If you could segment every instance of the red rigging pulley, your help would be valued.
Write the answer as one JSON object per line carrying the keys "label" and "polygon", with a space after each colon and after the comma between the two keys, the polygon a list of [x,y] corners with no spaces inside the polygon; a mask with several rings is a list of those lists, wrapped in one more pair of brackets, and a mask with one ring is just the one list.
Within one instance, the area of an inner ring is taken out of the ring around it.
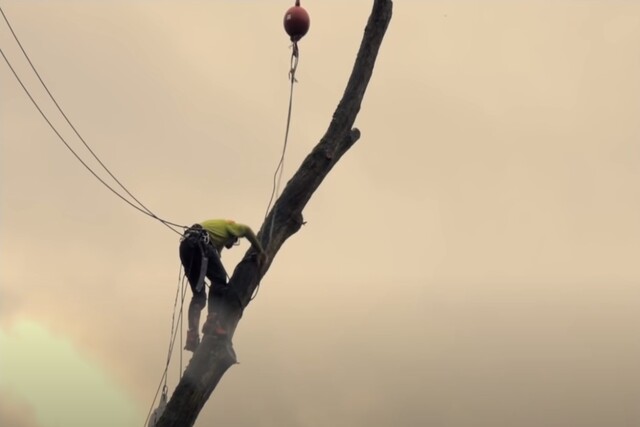
{"label": "red rigging pulley", "polygon": [[310,17],[306,10],[300,6],[300,0],[296,0],[295,5],[287,10],[284,17],[284,26],[285,30],[290,37],[292,42],[297,42],[308,32],[310,25]]}

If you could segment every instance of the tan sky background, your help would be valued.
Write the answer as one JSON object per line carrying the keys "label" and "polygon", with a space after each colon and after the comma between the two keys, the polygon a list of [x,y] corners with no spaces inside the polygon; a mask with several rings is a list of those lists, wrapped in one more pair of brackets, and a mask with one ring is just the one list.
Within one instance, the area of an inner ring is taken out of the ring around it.
{"label": "tan sky background", "polygon": [[[195,425],[253,426],[622,427],[640,426],[640,220],[640,2],[616,0],[426,1],[396,0],[393,18],[357,123],[363,136],[322,185],[304,212],[308,224],[283,247],[240,325],[234,342],[241,363],[229,369]],[[2,6],[39,71],[81,134],[128,188],[161,217],[183,224],[225,216],[260,228],[283,138],[288,96],[289,44],[280,24],[291,1],[4,1]],[[177,236],[124,204],[93,179],[59,142],[2,63],[0,67],[0,352],[0,425],[22,427],[101,425],[141,426],[164,367],[178,274]],[[303,1],[313,24],[303,40],[285,177],[289,177],[325,130],[347,80],[370,8],[371,1]],[[47,114],[74,147],[86,154],[42,90],[3,23],[0,45]],[[230,271],[247,243],[222,256]],[[169,387],[174,388],[180,360],[176,352],[170,368]]]}

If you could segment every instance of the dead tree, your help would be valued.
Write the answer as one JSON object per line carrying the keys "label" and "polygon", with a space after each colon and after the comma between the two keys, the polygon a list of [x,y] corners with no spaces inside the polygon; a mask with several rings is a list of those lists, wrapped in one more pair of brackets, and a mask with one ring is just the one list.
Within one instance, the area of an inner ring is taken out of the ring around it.
{"label": "dead tree", "polygon": [[254,249],[249,249],[234,271],[229,281],[232,292],[215,302],[215,308],[223,325],[230,333],[226,339],[204,334],[202,342],[194,354],[158,423],[158,427],[176,427],[193,426],[201,410],[227,369],[237,362],[232,345],[233,334],[245,308],[282,244],[302,227],[303,221],[302,211],[320,184],[341,157],[360,137],[360,131],[353,127],[375,64],[377,55],[392,15],[392,0],[374,0],[372,9],[348,84],[325,134],[304,161],[284,189],[263,223],[258,236],[268,256],[267,261],[261,265]]}

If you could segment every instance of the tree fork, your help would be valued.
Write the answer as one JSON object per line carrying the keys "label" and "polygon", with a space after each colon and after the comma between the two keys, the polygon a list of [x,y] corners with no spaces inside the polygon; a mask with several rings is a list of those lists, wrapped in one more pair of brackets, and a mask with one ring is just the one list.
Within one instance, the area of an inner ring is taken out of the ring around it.
{"label": "tree fork", "polygon": [[345,90],[325,134],[304,161],[289,182],[265,219],[257,236],[268,256],[266,263],[259,265],[256,251],[251,247],[235,269],[230,279],[230,291],[215,302],[215,310],[222,324],[229,333],[227,339],[205,334],[168,403],[156,427],[178,427],[193,426],[202,408],[228,369],[237,362],[232,343],[233,335],[244,310],[282,244],[303,226],[302,211],[316,190],[340,158],[356,143],[360,136],[359,130],[353,127],[375,64],[377,55],[392,15],[392,0],[374,0],[372,11],[369,17],[355,63]]}

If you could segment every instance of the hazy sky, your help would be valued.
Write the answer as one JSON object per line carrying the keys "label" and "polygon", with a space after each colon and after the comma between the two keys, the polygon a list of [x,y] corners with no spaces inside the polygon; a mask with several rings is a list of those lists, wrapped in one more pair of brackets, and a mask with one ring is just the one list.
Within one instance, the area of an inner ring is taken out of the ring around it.
{"label": "hazy sky", "polygon": [[[640,66],[640,2],[631,0],[395,1],[393,18],[357,122],[363,137],[329,175],[304,212],[308,224],[285,244],[241,322],[234,341],[240,364],[229,369],[195,425],[315,427],[390,426],[469,427],[634,427],[640,425]],[[283,140],[288,94],[289,43],[281,25],[284,12],[294,1],[4,1],[0,3],[45,81],[83,137],[129,189],[158,215],[182,225],[222,216],[260,228]],[[0,425],[18,427],[142,425],[164,367],[178,277],[177,236],[110,194],[72,157],[34,108],[4,63],[0,65]],[[372,1],[305,0],[313,23],[302,42],[285,180],[323,134],[345,86]],[[0,21],[0,46],[54,124],[83,156],[87,154],[41,88],[4,24]],[[222,256],[230,271],[247,247],[247,243]],[[170,367],[169,388],[175,387],[180,366],[177,352]]]}

